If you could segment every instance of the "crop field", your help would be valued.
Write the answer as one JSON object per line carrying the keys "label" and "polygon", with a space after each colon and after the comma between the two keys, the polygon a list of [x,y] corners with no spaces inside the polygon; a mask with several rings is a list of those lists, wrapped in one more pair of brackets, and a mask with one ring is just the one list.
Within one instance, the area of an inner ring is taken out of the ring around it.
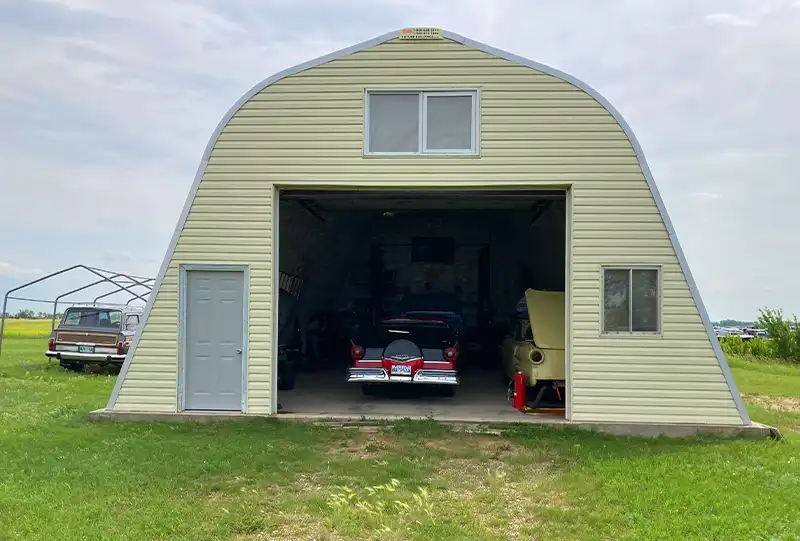
{"label": "crop field", "polygon": [[50,321],[8,321],[0,364],[0,540],[132,540],[169,539],[204,540],[450,540],[707,539],[800,540],[800,366],[731,357],[730,364],[753,419],[780,427],[787,441],[705,438],[686,440],[619,438],[538,426],[514,427],[502,433],[457,433],[432,422],[402,422],[362,430],[319,426],[267,419],[206,425],[157,423],[94,423],[87,420],[87,412],[105,406],[116,376],[99,373],[71,373],[44,358]]}

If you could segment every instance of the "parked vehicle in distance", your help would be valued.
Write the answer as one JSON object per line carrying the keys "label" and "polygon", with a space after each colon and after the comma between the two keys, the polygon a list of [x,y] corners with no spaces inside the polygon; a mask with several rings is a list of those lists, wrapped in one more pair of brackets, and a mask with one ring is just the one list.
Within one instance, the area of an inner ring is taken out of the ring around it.
{"label": "parked vehicle in distance", "polygon": [[57,327],[52,331],[48,341],[48,349],[45,354],[48,358],[58,359],[61,366],[76,371],[82,371],[87,364],[114,365],[121,366],[141,320],[142,306],[76,305],[66,309]]}
{"label": "parked vehicle in distance", "polygon": [[509,382],[517,372],[521,372],[525,377],[528,387],[533,389],[526,395],[533,398],[531,407],[537,407],[545,397],[550,402],[563,402],[565,384],[565,292],[543,291],[528,289],[518,303],[516,314],[500,346],[504,381]]}
{"label": "parked vehicle in distance", "polygon": [[[751,333],[747,332],[747,330],[734,327],[715,327],[715,333],[718,339],[732,336],[736,336],[740,337],[742,341],[746,341],[756,337],[758,335]],[[766,331],[764,331],[764,335],[766,335]]]}
{"label": "parked vehicle in distance", "polygon": [[370,394],[384,384],[405,384],[436,385],[443,396],[452,396],[459,381],[457,366],[459,354],[458,334],[444,321],[433,319],[429,316],[419,317],[402,316],[382,320],[379,324],[364,326],[357,330],[351,341],[350,352],[353,366],[347,371],[347,382],[361,384],[364,394]]}

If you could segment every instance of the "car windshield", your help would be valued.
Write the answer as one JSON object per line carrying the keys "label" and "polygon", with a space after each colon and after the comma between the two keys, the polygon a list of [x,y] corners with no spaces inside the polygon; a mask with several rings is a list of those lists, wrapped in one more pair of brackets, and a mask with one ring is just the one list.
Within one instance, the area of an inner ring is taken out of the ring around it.
{"label": "car windshield", "polygon": [[67,309],[60,326],[101,327],[111,329],[119,329],[121,324],[122,314],[119,310],[87,307],[85,308],[71,308]]}
{"label": "car windshield", "polygon": [[452,329],[443,324],[432,324],[428,322],[421,323],[413,322],[390,322],[371,326],[361,329],[357,334],[355,343],[366,348],[383,348],[397,340],[407,340],[412,342],[420,348],[427,349],[444,349],[454,344],[454,335]]}

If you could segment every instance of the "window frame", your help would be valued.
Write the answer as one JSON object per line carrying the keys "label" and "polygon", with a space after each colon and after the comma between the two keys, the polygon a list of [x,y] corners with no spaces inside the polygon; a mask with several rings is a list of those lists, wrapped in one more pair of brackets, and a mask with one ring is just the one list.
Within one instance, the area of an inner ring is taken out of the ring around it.
{"label": "window frame", "polygon": [[[364,124],[362,145],[364,156],[480,156],[480,88],[364,88],[363,111]],[[374,152],[369,149],[370,108],[369,97],[374,94],[410,94],[418,96],[418,143],[416,152]],[[471,149],[427,149],[427,100],[428,96],[443,97],[460,97],[469,96],[472,100],[471,131]]]}
{"label": "window frame", "polygon": [[[141,321],[139,314],[134,313],[130,313],[125,315],[125,319],[124,328],[125,331],[135,331],[139,325]],[[136,318],[136,323],[130,329],[128,320],[132,318]]]}
{"label": "window frame", "polygon": [[[600,280],[601,295],[600,296],[600,334],[608,336],[635,336],[658,337],[662,336],[662,319],[663,301],[662,272],[660,266],[652,265],[610,265],[601,267]],[[656,318],[656,331],[637,331],[633,330],[633,304],[632,277],[633,271],[656,271],[657,303]],[[605,330],[605,274],[607,270],[614,271],[628,271],[628,285],[629,289],[628,302],[628,331],[609,331]]]}

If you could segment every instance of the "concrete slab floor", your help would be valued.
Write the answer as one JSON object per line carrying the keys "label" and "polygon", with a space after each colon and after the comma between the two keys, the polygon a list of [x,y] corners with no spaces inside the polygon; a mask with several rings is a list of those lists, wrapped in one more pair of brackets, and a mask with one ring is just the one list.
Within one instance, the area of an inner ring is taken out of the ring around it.
{"label": "concrete slab floor", "polygon": [[327,371],[298,374],[295,389],[288,391],[279,391],[278,400],[282,408],[278,416],[291,416],[296,418],[304,416],[358,418],[405,418],[445,420],[480,420],[484,422],[556,422],[564,420],[564,415],[524,414],[514,409],[507,399],[507,388],[502,385],[500,373],[496,371],[474,370],[467,371],[461,375],[461,382],[453,397],[437,396],[433,386],[409,385],[388,385],[377,395],[363,396],[360,385],[345,383],[343,370]]}

